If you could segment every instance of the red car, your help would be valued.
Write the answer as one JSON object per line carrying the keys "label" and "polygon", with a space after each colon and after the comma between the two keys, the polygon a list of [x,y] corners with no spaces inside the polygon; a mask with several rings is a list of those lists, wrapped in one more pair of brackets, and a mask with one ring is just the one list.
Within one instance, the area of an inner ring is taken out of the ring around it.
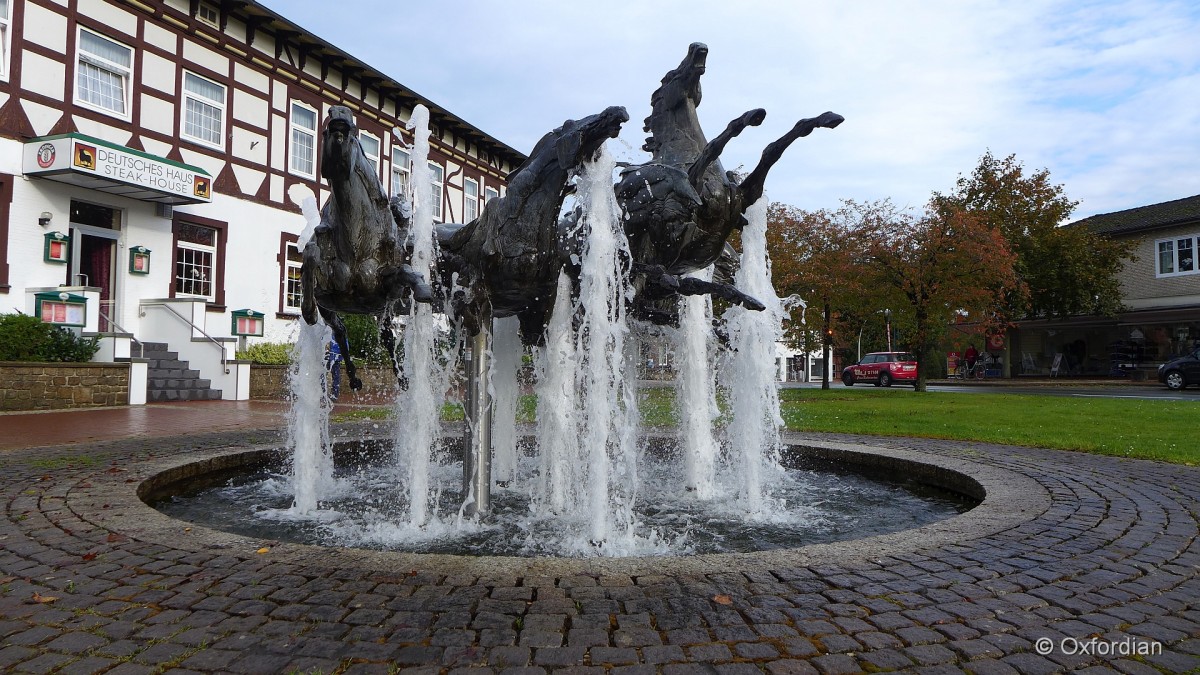
{"label": "red car", "polygon": [[842,373],[842,381],[847,386],[851,386],[857,382],[869,382],[876,386],[891,386],[893,382],[916,383],[919,366],[912,354],[905,352],[878,352],[865,355],[859,363],[846,367]]}

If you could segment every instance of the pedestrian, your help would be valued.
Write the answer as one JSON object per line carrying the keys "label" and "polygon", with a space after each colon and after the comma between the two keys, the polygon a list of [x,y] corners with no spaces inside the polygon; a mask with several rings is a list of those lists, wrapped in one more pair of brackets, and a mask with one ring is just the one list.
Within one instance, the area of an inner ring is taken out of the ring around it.
{"label": "pedestrian", "polygon": [[327,348],[326,355],[326,366],[332,378],[332,385],[330,391],[330,400],[337,400],[340,393],[340,382],[342,355],[340,348],[336,340],[331,340]]}
{"label": "pedestrian", "polygon": [[968,370],[973,372],[979,353],[973,343],[971,343],[966,350],[965,355]]}

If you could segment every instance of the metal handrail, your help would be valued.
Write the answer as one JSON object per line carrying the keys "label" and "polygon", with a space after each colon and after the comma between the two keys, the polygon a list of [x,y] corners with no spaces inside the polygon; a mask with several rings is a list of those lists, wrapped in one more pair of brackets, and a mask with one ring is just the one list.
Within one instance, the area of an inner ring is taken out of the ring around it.
{"label": "metal handrail", "polygon": [[163,302],[148,302],[144,301],[140,304],[144,306],[159,306],[165,309],[186,323],[193,329],[205,337],[221,351],[222,368],[225,374],[229,374],[228,362],[224,346],[198,326],[175,310],[169,305]]}
{"label": "metal handrail", "polygon": [[138,346],[139,354],[139,358],[144,357],[144,345],[134,336],[132,332],[124,328],[100,309],[99,315],[108,321],[109,325],[116,328],[121,332],[129,335],[132,342]]}

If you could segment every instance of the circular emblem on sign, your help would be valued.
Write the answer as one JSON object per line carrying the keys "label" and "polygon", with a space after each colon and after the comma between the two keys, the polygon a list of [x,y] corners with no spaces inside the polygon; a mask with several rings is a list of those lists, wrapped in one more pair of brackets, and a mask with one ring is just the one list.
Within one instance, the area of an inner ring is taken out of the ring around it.
{"label": "circular emblem on sign", "polygon": [[54,144],[48,142],[41,145],[37,153],[37,160],[39,167],[45,169],[53,165],[56,153]]}

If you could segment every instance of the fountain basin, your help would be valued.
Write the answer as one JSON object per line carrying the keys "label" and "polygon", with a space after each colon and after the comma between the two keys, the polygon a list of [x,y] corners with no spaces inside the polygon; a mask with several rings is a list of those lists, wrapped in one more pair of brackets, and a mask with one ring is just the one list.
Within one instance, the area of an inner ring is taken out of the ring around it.
{"label": "fountain basin", "polygon": [[395,489],[397,477],[378,465],[392,455],[387,443],[379,440],[337,444],[335,455],[340,488],[319,512],[299,516],[290,507],[285,454],[272,448],[219,456],[166,470],[141,484],[138,496],[165,514],[203,526],[248,537],[330,547],[476,556],[566,557],[686,556],[779,550],[858,539],[908,530],[963,514],[985,498],[985,489],[968,475],[928,464],[871,454],[846,452],[819,446],[790,445],[781,462],[786,469],[771,489],[772,510],[747,517],[730,490],[710,501],[698,500],[677,484],[678,463],[668,440],[650,437],[643,455],[647,467],[636,510],[639,534],[637,547],[613,549],[563,533],[573,530],[567,516],[530,516],[529,498],[516,490],[499,490],[494,494],[493,515],[480,524],[454,517],[462,497],[456,490],[462,464],[448,464],[437,470],[445,487],[438,510],[444,515],[418,528],[404,522],[403,492]]}

